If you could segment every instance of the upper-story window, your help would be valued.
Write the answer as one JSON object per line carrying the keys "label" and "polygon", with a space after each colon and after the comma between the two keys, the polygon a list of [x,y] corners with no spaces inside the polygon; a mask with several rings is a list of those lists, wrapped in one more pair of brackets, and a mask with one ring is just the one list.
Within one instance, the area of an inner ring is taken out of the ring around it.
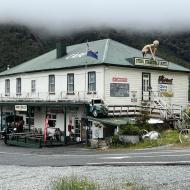
{"label": "upper-story window", "polygon": [[31,93],[36,93],[36,80],[31,80]]}
{"label": "upper-story window", "polygon": [[16,95],[21,95],[21,78],[16,78]]}
{"label": "upper-story window", "polygon": [[88,92],[94,91],[92,92],[96,91],[96,72],[88,72]]}
{"label": "upper-story window", "polygon": [[5,82],[5,96],[9,96],[10,94],[10,79],[6,79]]}
{"label": "upper-story window", "polygon": [[55,75],[49,75],[49,92],[50,94],[54,94],[55,92]]}
{"label": "upper-story window", "polygon": [[67,93],[69,94],[73,94],[74,92],[74,74],[73,73],[69,73],[68,75],[67,73]]}

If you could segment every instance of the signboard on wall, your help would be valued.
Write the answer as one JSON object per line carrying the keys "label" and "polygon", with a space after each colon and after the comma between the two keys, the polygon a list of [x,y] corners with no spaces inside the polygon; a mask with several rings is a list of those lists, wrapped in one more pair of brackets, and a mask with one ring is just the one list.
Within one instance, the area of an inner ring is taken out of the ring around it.
{"label": "signboard on wall", "polygon": [[27,111],[27,105],[15,105],[15,111]]}
{"label": "signboard on wall", "polygon": [[137,102],[137,91],[131,91],[131,102]]}
{"label": "signboard on wall", "polygon": [[169,97],[173,97],[173,91],[172,89],[173,79],[169,79],[165,77],[162,75],[163,76],[159,76],[158,81],[159,87],[159,91],[161,96]]}
{"label": "signboard on wall", "polygon": [[129,84],[123,83],[110,83],[110,96],[113,97],[129,97]]}
{"label": "signboard on wall", "polygon": [[113,77],[112,80],[112,82],[127,82],[129,80],[125,77]]}
{"label": "signboard on wall", "polygon": [[160,77],[159,75],[158,82],[160,84],[167,84],[172,85],[173,81],[173,79],[170,79],[163,76],[165,75],[161,75]]}

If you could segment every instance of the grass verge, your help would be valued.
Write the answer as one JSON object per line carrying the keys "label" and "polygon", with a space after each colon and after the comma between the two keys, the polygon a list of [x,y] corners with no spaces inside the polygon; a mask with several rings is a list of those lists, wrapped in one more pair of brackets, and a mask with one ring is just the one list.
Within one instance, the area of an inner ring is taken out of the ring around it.
{"label": "grass verge", "polygon": [[190,142],[181,144],[179,140],[179,132],[176,130],[166,130],[161,132],[161,138],[160,138],[157,140],[150,140],[148,139],[142,140],[137,144],[118,144],[114,146],[111,146],[110,149],[119,149],[123,148],[134,149],[138,149],[151,148],[160,146],[165,145],[172,145],[174,147],[186,147],[190,146]]}
{"label": "grass verge", "polygon": [[144,190],[147,188],[140,186],[139,186],[136,184],[135,184],[128,182],[123,183],[116,186],[113,182],[109,182],[111,183],[107,186],[103,186],[94,181],[91,181],[85,177],[84,178],[74,177],[76,176],[72,176],[68,177],[63,177],[59,179],[59,180],[54,183],[53,190]]}

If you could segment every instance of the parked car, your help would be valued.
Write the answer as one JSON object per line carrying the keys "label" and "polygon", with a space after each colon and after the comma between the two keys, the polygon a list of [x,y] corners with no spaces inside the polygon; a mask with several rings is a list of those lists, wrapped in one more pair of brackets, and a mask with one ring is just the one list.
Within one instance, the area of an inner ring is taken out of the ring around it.
{"label": "parked car", "polygon": [[102,99],[95,99],[95,98],[91,100],[89,104],[90,108],[89,109],[90,115],[92,115],[94,117],[98,117],[102,116],[104,117],[108,115],[108,109],[104,103]]}

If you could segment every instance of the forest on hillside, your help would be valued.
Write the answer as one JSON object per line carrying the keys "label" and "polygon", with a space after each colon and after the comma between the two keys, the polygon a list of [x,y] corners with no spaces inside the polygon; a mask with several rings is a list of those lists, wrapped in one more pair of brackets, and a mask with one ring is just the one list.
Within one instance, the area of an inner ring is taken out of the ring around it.
{"label": "forest on hillside", "polygon": [[[152,41],[156,39],[160,41],[160,45],[157,54],[159,56],[170,61],[178,63],[186,67],[190,68],[190,32],[184,32],[175,34],[149,33],[137,33],[130,31],[125,31],[109,29],[104,29],[100,30],[91,30],[75,33],[71,35],[62,35],[62,37],[67,44],[70,45],[88,41],[96,40],[100,39],[109,38],[113,39],[138,49],[142,49],[143,46],[148,43],[152,43]],[[55,48],[57,37],[45,35],[45,36],[39,31],[35,31],[31,30],[24,26],[16,25],[0,25],[0,71],[6,70],[8,64],[11,68],[12,67],[26,61],[38,56]]]}

